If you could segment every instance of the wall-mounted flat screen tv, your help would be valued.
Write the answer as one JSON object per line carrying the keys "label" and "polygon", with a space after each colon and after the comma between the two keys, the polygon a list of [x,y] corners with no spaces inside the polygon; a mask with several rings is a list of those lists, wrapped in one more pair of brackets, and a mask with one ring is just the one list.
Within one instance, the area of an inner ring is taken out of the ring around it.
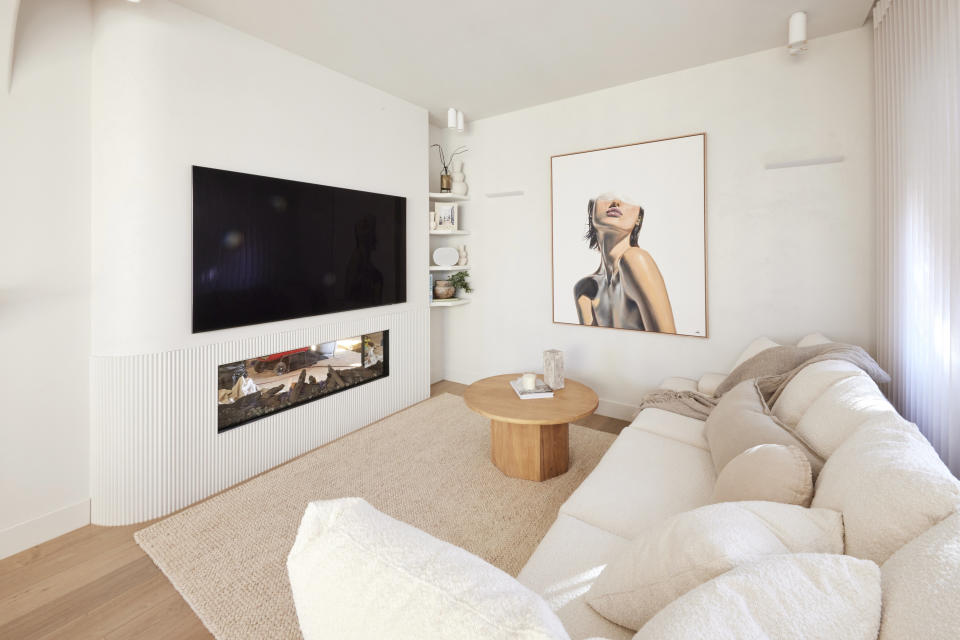
{"label": "wall-mounted flat screen tv", "polygon": [[193,325],[194,333],[406,302],[406,198],[196,166],[193,170]]}

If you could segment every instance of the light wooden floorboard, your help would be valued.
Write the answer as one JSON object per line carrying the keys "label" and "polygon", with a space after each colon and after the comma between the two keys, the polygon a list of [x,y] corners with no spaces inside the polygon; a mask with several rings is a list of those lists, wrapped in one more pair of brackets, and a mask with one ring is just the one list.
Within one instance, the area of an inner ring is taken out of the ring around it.
{"label": "light wooden floorboard", "polygon": [[[89,525],[0,561],[0,639],[32,640],[77,639],[141,640],[196,639],[212,637],[173,586],[133,540],[133,533],[151,523],[147,522],[123,527],[105,527]],[[617,435],[628,422],[595,414],[577,423]],[[431,386],[431,397],[445,392],[461,396],[466,385],[441,380]]]}

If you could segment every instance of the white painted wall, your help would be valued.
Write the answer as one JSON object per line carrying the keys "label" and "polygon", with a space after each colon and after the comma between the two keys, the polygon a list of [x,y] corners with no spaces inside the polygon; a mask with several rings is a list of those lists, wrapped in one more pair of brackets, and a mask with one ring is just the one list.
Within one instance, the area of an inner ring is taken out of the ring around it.
{"label": "white painted wall", "polygon": [[[408,305],[426,305],[426,215],[411,215],[427,209],[427,111],[165,0],[137,4],[102,0],[95,3],[93,102],[93,349],[95,355],[124,355],[221,342],[316,324],[316,317],[195,335],[191,334],[192,232],[191,164],[405,196],[408,209]],[[384,308],[323,317],[323,322],[386,312]]]}
{"label": "white painted wall", "polygon": [[[19,13],[15,73],[9,94],[6,85],[0,87],[0,285],[0,408],[0,558],[89,522],[88,453],[88,359],[90,344],[89,265],[90,217],[90,72],[91,12],[88,2],[75,0],[24,0]],[[13,31],[0,23],[0,51],[6,52]]]}
{"label": "white painted wall", "polygon": [[[564,349],[569,375],[595,387],[602,400],[601,413],[626,416],[644,393],[669,375],[696,377],[706,371],[727,371],[741,350],[759,334],[790,342],[813,330],[874,349],[874,271],[872,31],[869,26],[812,41],[808,55],[791,58],[783,47],[474,122],[464,140],[471,148],[468,176],[472,197],[474,302],[446,318],[443,365],[445,378],[465,383],[490,374],[542,368],[541,352],[548,348]],[[551,324],[550,155],[698,132],[707,132],[707,246],[709,339],[659,335]],[[828,156],[845,155],[841,164],[767,171],[764,163]],[[523,190],[523,197],[488,199],[482,193]]]}
{"label": "white painted wall", "polygon": [[[98,0],[94,6],[93,84],[93,224],[92,517],[97,524],[123,524],[163,515],[419,401],[429,395],[427,257],[427,111],[165,0],[133,4],[111,0]],[[407,198],[408,303],[199,334],[191,333],[192,275],[192,164],[403,196]],[[384,328],[391,330],[391,369],[389,378],[217,435],[214,376],[217,364]]]}

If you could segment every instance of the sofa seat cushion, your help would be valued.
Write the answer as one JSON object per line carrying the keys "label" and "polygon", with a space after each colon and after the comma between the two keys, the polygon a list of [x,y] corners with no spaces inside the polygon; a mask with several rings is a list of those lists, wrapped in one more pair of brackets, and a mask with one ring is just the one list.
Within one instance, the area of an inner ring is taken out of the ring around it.
{"label": "sofa seat cushion", "polygon": [[767,557],[738,567],[688,592],[665,607],[634,636],[634,640],[733,640],[771,638],[782,640],[830,639],[835,640],[875,640],[880,624],[881,591],[879,571],[875,563],[842,555],[828,554],[787,554]]}
{"label": "sofa seat cushion", "polygon": [[840,554],[843,549],[843,527],[840,513],[826,509],[813,509],[771,502],[757,501],[709,505],[676,515],[638,535],[622,553],[611,560],[600,574],[587,597],[587,602],[603,616],[618,624],[633,629],[639,629],[663,607],[690,590],[741,564],[770,555],[801,552]]}
{"label": "sofa seat cushion", "polygon": [[638,429],[666,437],[709,451],[709,447],[705,434],[705,421],[652,407],[641,411],[629,426]]}
{"label": "sofa seat cushion", "polygon": [[473,637],[508,640],[557,640],[569,638],[560,621],[541,597],[501,570],[470,553],[378,511],[360,497],[311,502],[306,509],[287,560],[288,577],[300,627],[304,640],[380,638],[419,640]]}
{"label": "sofa seat cushion", "polygon": [[905,638],[923,638],[927,640],[945,640],[956,637],[960,630],[960,513],[954,513],[899,549],[881,566],[883,610],[880,640],[895,640]]}
{"label": "sofa seat cushion", "polygon": [[587,604],[585,598],[596,578],[609,560],[623,552],[630,541],[574,518],[561,513],[517,577],[520,583],[542,596],[563,623],[568,634],[574,639],[598,637],[613,640],[628,640],[633,632],[617,625],[602,617]]}
{"label": "sofa seat cushion", "polygon": [[631,539],[644,529],[660,523],[669,516],[710,503],[716,478],[710,453],[701,448],[637,428],[625,428],[593,471],[564,503],[560,512],[601,528],[620,537]]}
{"label": "sofa seat cushion", "polygon": [[912,424],[895,414],[870,419],[843,443],[827,461],[817,481],[812,506],[838,510],[843,514],[845,527],[845,553],[881,564],[902,546],[960,508],[960,482],[952,476],[933,448]]}

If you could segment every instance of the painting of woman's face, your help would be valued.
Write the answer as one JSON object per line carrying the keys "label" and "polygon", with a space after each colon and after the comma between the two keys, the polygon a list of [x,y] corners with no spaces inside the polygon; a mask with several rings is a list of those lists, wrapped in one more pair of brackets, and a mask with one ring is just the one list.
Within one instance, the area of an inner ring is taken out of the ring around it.
{"label": "painting of woman's face", "polygon": [[637,224],[641,209],[640,205],[632,202],[630,198],[625,197],[612,193],[604,193],[596,198],[593,213],[593,225],[599,230],[606,228],[618,229],[629,233]]}
{"label": "painting of woman's face", "polygon": [[705,134],[694,134],[673,138],[556,155],[551,158],[552,255],[553,267],[553,318],[555,323],[707,337],[705,206]]}

